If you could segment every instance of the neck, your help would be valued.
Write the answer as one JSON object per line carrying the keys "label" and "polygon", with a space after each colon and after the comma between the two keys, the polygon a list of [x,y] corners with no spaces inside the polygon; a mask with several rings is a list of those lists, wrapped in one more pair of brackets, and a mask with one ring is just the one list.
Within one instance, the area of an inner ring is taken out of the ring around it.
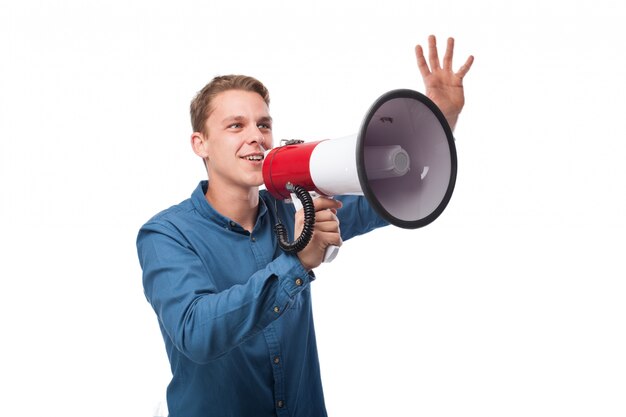
{"label": "neck", "polygon": [[259,199],[259,191],[258,187],[253,187],[246,189],[238,189],[231,187],[220,187],[219,184],[209,181],[205,197],[214,209],[224,216],[229,218],[241,225],[245,229],[251,232],[255,224],[258,211]]}

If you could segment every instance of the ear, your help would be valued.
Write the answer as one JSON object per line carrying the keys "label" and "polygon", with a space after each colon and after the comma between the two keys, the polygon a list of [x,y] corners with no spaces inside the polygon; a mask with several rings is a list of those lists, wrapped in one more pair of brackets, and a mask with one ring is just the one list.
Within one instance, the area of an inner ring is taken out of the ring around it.
{"label": "ear", "polygon": [[202,133],[198,132],[194,132],[191,136],[191,145],[194,153],[200,157],[204,160],[208,157],[208,145],[207,141],[205,137]]}

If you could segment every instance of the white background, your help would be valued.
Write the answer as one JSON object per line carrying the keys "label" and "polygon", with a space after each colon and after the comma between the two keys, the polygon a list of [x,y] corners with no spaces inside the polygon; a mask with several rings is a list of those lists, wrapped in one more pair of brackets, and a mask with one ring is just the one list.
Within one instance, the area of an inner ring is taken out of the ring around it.
{"label": "white background", "polygon": [[446,212],[429,227],[412,231],[388,228],[345,243],[336,261],[319,269],[313,287],[316,324],[328,410],[331,416],[626,416],[626,287],[623,261],[626,226],[624,100],[626,96],[624,2],[605,0],[569,2],[427,1],[198,1],[2,1],[0,8],[0,300],[2,416],[150,416],[164,394],[170,372],[155,316],[143,296],[135,243],[137,229],[153,214],[188,197],[204,173],[202,164],[190,150],[188,106],[193,95],[216,74],[247,73],[264,81],[271,91],[276,138],[328,139],[355,133],[367,108],[381,94],[396,87],[424,91],[412,50],[432,33],[438,35],[441,53],[447,35],[457,38],[455,69],[472,53],[477,61],[465,80],[467,102],[456,131],[459,168],[457,187]]}

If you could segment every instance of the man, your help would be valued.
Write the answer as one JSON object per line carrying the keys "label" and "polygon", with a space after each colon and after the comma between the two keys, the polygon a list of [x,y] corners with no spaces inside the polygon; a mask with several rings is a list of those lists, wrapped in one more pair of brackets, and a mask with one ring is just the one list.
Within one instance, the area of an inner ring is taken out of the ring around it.
{"label": "man", "polygon": [[[326,248],[386,224],[361,197],[339,196],[335,199],[320,198],[315,200],[315,226],[311,242],[297,254],[283,253],[278,245],[272,226],[280,219],[297,237],[303,227],[302,209],[294,214],[293,206],[274,199],[259,187],[263,182],[261,169],[264,151],[273,146],[272,121],[269,112],[269,93],[258,80],[244,76],[224,76],[215,78],[197,94],[191,105],[193,132],[191,142],[194,152],[204,160],[209,181],[202,181],[189,199],[156,215],[141,228],[137,241],[138,255],[142,267],[145,295],[157,314],[173,376],[166,393],[170,417],[231,416],[326,416],[311,308],[310,285],[315,278],[313,271],[322,262]],[[442,67],[439,63],[435,37],[429,38],[429,65],[420,46],[416,46],[417,63],[425,83],[427,95],[438,105],[453,129],[464,103],[462,80],[474,61],[471,55],[457,73],[452,71],[453,39],[449,38]]]}

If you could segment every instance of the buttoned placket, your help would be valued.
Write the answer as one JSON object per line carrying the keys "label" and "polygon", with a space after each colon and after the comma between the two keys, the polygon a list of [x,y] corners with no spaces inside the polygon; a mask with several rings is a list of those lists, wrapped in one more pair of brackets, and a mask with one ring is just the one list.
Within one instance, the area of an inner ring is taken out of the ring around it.
{"label": "buttoned placket", "polygon": [[270,361],[274,382],[274,403],[276,414],[280,417],[285,417],[289,415],[286,399],[285,374],[284,367],[281,354],[280,347],[273,324],[272,324],[263,331],[267,343],[269,354],[268,360]]}
{"label": "buttoned placket", "polygon": [[[270,323],[263,331],[264,336],[268,347],[268,359],[272,372],[274,383],[274,396],[273,401],[276,414],[280,417],[286,417],[289,415],[288,406],[286,399],[286,387],[284,365],[282,358],[281,350],[274,323]],[[250,250],[254,257],[258,268],[264,268],[272,259],[274,253],[272,243],[272,238],[262,233],[264,222],[268,220],[263,214],[265,210],[261,208],[261,214],[253,231],[249,235],[249,242]],[[272,314],[278,316],[283,313],[282,310],[283,306],[275,305],[272,308]]]}

